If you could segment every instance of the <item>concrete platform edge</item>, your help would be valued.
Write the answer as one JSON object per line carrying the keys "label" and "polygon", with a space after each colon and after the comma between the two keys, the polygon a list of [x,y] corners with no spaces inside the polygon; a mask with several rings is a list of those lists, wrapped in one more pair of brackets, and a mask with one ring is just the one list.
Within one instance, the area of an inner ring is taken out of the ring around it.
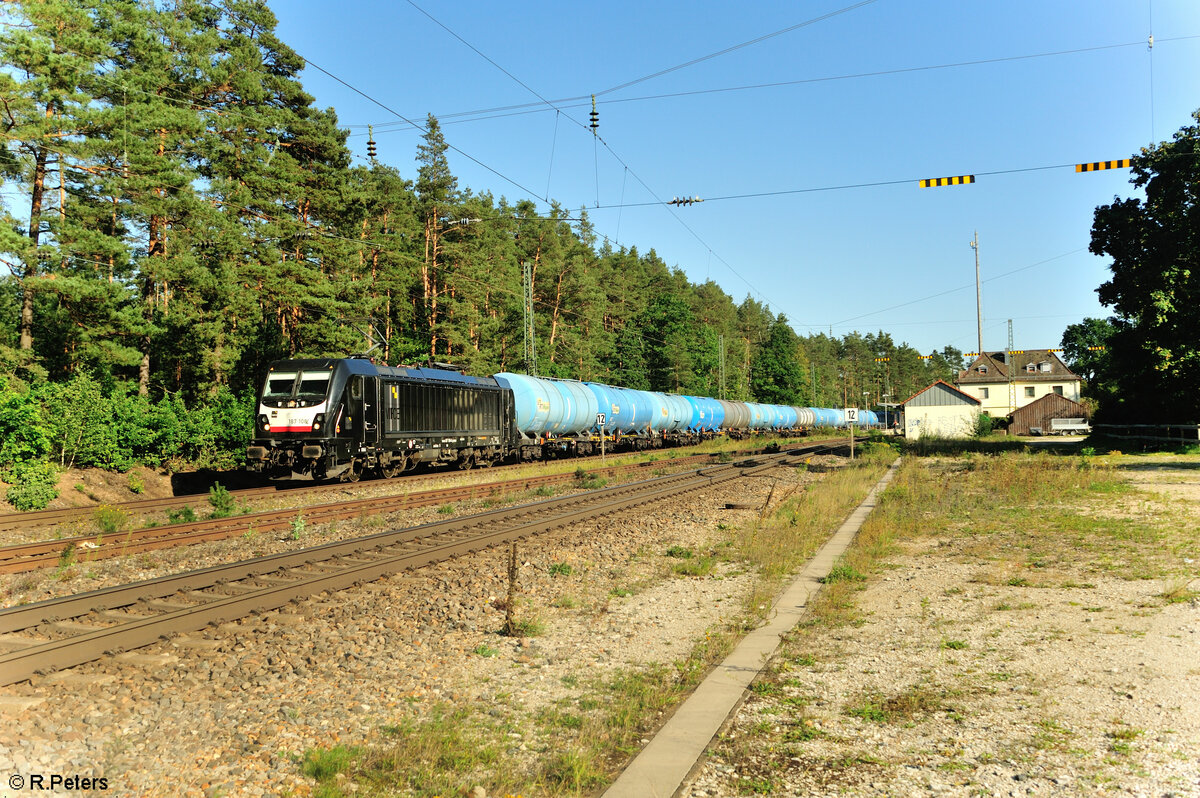
{"label": "concrete platform edge", "polygon": [[821,588],[821,581],[845,551],[877,502],[878,495],[893,477],[901,462],[898,457],[863,501],[805,566],[776,602],[769,621],[746,636],[721,664],[716,667],[678,709],[646,747],[634,758],[604,794],[604,798],[664,798],[675,795],[698,762],[712,740],[742,701],[750,685],[779,645],[782,637],[800,620],[809,598]]}

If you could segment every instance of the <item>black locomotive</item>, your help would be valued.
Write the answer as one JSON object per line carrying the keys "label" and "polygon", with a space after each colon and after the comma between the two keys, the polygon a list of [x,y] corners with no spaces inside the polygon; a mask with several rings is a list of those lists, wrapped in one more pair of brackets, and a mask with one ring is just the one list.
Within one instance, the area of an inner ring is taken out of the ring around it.
{"label": "black locomotive", "polygon": [[470,376],[448,369],[379,366],[364,358],[279,360],[271,365],[259,398],[255,438],[247,450],[247,470],[277,479],[303,474],[319,480],[332,478],[356,482],[365,472],[390,478],[425,463],[449,463],[463,468],[498,463],[517,443],[512,392],[491,378]]}

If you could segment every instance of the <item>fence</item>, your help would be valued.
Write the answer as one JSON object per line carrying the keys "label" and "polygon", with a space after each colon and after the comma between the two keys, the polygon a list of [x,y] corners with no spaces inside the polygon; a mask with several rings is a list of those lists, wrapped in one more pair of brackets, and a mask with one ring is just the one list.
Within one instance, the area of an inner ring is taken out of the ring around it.
{"label": "fence", "polygon": [[1200,425],[1192,424],[1176,424],[1156,425],[1142,424],[1126,425],[1098,424],[1094,426],[1095,432],[1111,438],[1175,443],[1179,445],[1200,444]]}

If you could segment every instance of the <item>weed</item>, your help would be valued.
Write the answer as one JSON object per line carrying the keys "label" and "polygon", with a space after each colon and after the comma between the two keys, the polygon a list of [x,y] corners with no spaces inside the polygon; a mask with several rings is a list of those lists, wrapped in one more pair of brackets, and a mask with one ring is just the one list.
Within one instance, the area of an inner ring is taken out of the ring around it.
{"label": "weed", "polygon": [[970,646],[967,642],[959,640],[943,640],[941,644],[941,649],[962,650],[967,648]]}
{"label": "weed", "polygon": [[551,576],[570,576],[574,570],[570,564],[563,562],[556,562],[549,567],[548,571]]}
{"label": "weed", "polygon": [[1164,586],[1164,591],[1158,595],[1167,604],[1190,602],[1200,597],[1200,592],[1190,589],[1190,580],[1184,578],[1171,581]]}
{"label": "weed", "polygon": [[512,623],[503,633],[513,637],[536,637],[542,635],[545,631],[545,624],[537,617],[525,618],[515,619]]}
{"label": "weed", "polygon": [[289,525],[291,532],[291,539],[295,541],[299,540],[305,533],[307,526],[307,522],[302,513],[298,513],[295,519],[292,520]]}
{"label": "weed", "polygon": [[320,782],[331,780],[349,768],[355,758],[360,755],[362,749],[338,745],[331,748],[308,749],[305,753],[302,764],[302,770],[305,775]]}
{"label": "weed", "polygon": [[838,582],[865,582],[867,577],[853,566],[844,563],[840,563],[832,568],[828,575],[822,578],[821,582],[827,584]]}
{"label": "weed", "polygon": [[130,471],[127,476],[127,486],[130,491],[135,494],[142,494],[145,489],[144,483],[139,473],[134,471]]}
{"label": "weed", "polygon": [[189,505],[184,507],[167,511],[168,522],[172,524],[179,523],[187,523],[194,522],[197,518],[194,510]]}
{"label": "weed", "polygon": [[783,736],[784,742],[807,742],[827,736],[827,733],[820,729],[812,719],[805,718],[796,721],[785,730]]}
{"label": "weed", "polygon": [[673,569],[674,573],[685,576],[701,577],[710,575],[714,569],[716,564],[715,557],[707,555],[696,559],[684,561],[676,564]]}
{"label": "weed", "polygon": [[58,564],[58,570],[61,572],[66,570],[74,564],[77,551],[75,543],[68,543],[60,554]]}
{"label": "weed", "polygon": [[573,609],[578,606],[578,602],[573,596],[563,595],[554,600],[553,606],[563,609]]}
{"label": "weed", "polygon": [[610,596],[621,598],[628,597],[633,595],[633,591],[627,588],[621,587],[615,587],[610,590]]}
{"label": "weed", "polygon": [[440,514],[445,515],[449,515],[455,513],[455,509],[454,505],[450,504],[446,504],[439,507],[437,511]]}
{"label": "weed", "polygon": [[498,649],[493,648],[484,643],[480,643],[473,651],[476,655],[487,658],[494,657],[499,653]]}
{"label": "weed", "polygon": [[693,556],[693,551],[689,548],[678,545],[673,545],[665,551],[666,556],[679,559],[691,559]]}
{"label": "weed", "polygon": [[117,534],[125,528],[129,520],[129,514],[124,510],[107,505],[102,505],[93,512],[93,517],[100,532],[104,534]]}
{"label": "weed", "polygon": [[213,509],[211,517],[216,518],[222,518],[229,517],[233,512],[236,506],[236,501],[232,494],[223,486],[218,481],[210,487],[208,500]]}

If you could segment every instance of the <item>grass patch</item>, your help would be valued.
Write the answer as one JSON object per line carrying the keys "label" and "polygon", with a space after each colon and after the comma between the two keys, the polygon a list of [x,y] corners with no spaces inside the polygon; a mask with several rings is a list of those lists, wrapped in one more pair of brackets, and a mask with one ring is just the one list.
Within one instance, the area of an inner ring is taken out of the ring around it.
{"label": "grass patch", "polygon": [[672,570],[676,574],[685,576],[700,577],[710,575],[717,563],[715,556],[707,555],[698,558],[686,560],[682,562],[675,564]]}

